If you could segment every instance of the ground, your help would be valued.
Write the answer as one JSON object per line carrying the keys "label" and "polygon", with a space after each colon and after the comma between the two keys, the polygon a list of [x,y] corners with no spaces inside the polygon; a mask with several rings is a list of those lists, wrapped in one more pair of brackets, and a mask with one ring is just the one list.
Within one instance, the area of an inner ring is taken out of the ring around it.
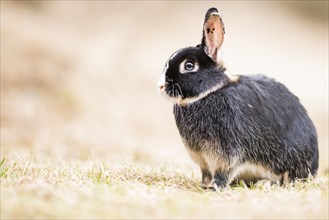
{"label": "ground", "polygon": [[76,219],[141,218],[160,219],[176,218],[225,219],[229,218],[240,219],[328,219],[328,192],[329,182],[328,175],[323,175],[305,182],[296,182],[284,187],[274,185],[270,186],[254,186],[250,188],[246,188],[242,185],[233,186],[220,192],[206,191],[199,187],[200,175],[199,171],[192,166],[174,164],[163,166],[158,166],[137,162],[112,163],[108,161],[72,161],[68,163],[49,159],[23,158],[16,154],[15,158],[4,158],[1,163],[1,219],[22,219],[40,218],[65,219],[72,218]]}

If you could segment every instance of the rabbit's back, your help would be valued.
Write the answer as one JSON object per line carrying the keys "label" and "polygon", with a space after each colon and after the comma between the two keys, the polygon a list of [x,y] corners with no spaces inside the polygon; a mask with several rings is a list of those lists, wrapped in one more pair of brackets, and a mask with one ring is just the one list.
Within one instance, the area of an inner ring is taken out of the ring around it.
{"label": "rabbit's back", "polygon": [[307,177],[309,173],[315,174],[318,166],[317,137],[315,128],[306,111],[295,96],[283,85],[272,79],[259,75],[252,76],[240,76],[239,81],[211,93],[203,99],[186,106],[174,105],[174,112],[177,126],[185,144],[191,151],[216,155],[226,161],[229,167],[247,163],[263,165],[276,174],[282,174],[288,170],[291,178],[297,177],[302,178]]}

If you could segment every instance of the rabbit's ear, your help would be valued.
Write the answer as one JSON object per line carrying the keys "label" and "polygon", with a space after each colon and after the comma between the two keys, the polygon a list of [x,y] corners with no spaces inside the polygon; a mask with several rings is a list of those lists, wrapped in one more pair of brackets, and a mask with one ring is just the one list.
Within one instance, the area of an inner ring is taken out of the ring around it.
{"label": "rabbit's ear", "polygon": [[220,16],[217,9],[215,8],[210,8],[207,12],[205,16],[205,19],[203,27],[203,32],[202,45],[206,53],[213,61],[219,64],[220,62],[218,59],[217,54],[223,42],[225,30],[224,25]]}

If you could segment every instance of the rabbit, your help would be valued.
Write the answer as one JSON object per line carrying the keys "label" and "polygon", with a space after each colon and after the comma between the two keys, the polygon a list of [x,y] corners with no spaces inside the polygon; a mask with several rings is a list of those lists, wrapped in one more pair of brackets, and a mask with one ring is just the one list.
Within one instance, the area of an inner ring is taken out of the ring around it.
{"label": "rabbit", "polygon": [[318,167],[318,145],[316,129],[309,116],[297,97],[289,91],[287,87],[271,78],[261,75],[231,75],[227,73],[223,61],[219,55],[225,31],[221,16],[216,8],[211,8],[206,12],[203,29],[202,43],[194,47],[183,48],[174,53],[167,62],[157,85],[159,90],[162,95],[173,102],[173,111],[177,127],[183,142],[193,161],[200,166],[202,177],[201,186],[206,189],[221,190],[238,180],[253,182],[266,179],[280,185],[299,179],[303,179],[316,175]]}

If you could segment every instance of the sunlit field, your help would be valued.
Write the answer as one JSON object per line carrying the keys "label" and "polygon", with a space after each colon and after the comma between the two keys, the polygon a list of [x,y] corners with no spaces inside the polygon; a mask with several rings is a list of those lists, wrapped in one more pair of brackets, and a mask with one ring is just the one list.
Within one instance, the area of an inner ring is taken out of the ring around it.
{"label": "sunlit field", "polygon": [[[328,108],[328,1],[231,1],[205,2],[143,1],[133,2],[99,1],[1,1],[1,147],[0,168],[1,190],[1,219],[139,219],[197,218],[203,219],[329,219]],[[172,104],[159,95],[156,84],[170,55],[178,49],[199,44],[201,39],[201,30],[205,11],[214,5],[221,11],[226,30],[223,48],[224,63],[231,74],[263,73],[285,84],[300,100],[307,110],[318,131],[320,157],[317,177],[281,186],[266,184],[256,184],[248,188],[241,182],[219,192],[205,190],[200,187],[201,175],[199,168],[189,157],[179,136],[172,113]]]}
{"label": "sunlit field", "polygon": [[1,198],[2,202],[1,211],[3,218],[75,218],[79,219],[102,218],[194,218],[262,218],[285,218],[304,219],[309,218],[324,219],[328,218],[328,174],[315,179],[310,179],[305,182],[297,182],[284,187],[265,185],[255,185],[250,188],[243,187],[243,185],[234,185],[230,188],[218,193],[210,191],[206,191],[199,187],[199,172],[192,167],[180,165],[172,166],[157,166],[136,162],[113,163],[101,161],[76,161],[68,163],[57,161],[47,161],[35,159],[27,160],[17,158],[7,163],[2,164],[1,169],[2,187]]}

